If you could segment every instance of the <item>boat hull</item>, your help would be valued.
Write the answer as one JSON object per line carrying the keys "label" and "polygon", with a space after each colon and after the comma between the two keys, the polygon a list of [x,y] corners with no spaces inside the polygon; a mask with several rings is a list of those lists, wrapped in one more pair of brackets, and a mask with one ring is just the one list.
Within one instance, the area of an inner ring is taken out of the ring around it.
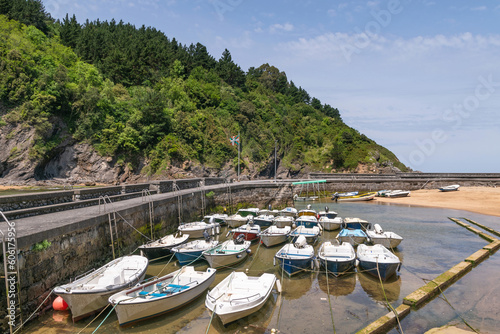
{"label": "boat hull", "polygon": [[330,219],[321,219],[320,217],[319,223],[323,228],[324,230],[331,231],[340,229],[342,225],[342,219],[336,219],[338,218]]}
{"label": "boat hull", "polygon": [[296,258],[292,259],[290,258],[286,258],[276,255],[276,259],[278,260],[280,270],[283,270],[290,276],[294,275],[306,270],[311,270],[313,261],[313,256],[301,258]]}
{"label": "boat hull", "polygon": [[382,245],[387,248],[395,248],[401,243],[402,239],[402,238],[387,237],[383,235],[375,234],[368,234],[372,244],[378,244]]}
{"label": "boat hull", "polygon": [[353,267],[354,269],[356,258],[343,261],[337,260],[333,260],[323,257],[320,256],[320,265],[326,268],[327,272],[332,274],[337,277],[344,274],[352,272]]}
{"label": "boat hull", "polygon": [[244,236],[244,240],[249,241],[255,241],[259,239],[259,235],[258,233],[244,232],[233,232],[233,239],[238,239],[236,238],[240,235],[242,235]]}
{"label": "boat hull", "polygon": [[207,261],[212,268],[218,268],[230,266],[236,264],[245,260],[248,254],[247,254],[246,250],[238,253],[234,253],[222,255],[218,254],[219,255],[210,255],[204,254],[204,256]]}
{"label": "boat hull", "polygon": [[189,303],[200,296],[214,282],[216,270],[209,268],[212,273],[208,278],[198,285],[180,292],[168,295],[169,294],[161,294],[162,296],[154,297],[148,300],[144,300],[140,298],[136,298],[137,302],[127,303],[122,303],[118,302],[115,309],[120,326],[129,325],[133,323],[154,317],[180,308]]}
{"label": "boat hull", "polygon": [[[369,274],[378,278],[380,272],[380,279],[385,280],[395,275],[401,263],[378,263],[375,261],[363,260],[359,260],[359,267],[365,272]],[[378,270],[376,269],[378,265]]]}
{"label": "boat hull", "polygon": [[271,247],[285,242],[289,239],[287,234],[280,234],[282,235],[274,234],[261,234],[260,239],[261,237],[261,242],[267,247]]}

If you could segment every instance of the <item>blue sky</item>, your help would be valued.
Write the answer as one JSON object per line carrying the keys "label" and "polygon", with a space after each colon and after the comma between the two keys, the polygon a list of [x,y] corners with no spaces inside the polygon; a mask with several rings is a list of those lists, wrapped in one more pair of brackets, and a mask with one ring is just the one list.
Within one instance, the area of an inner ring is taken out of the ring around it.
{"label": "blue sky", "polygon": [[225,48],[229,49],[234,60],[245,70],[268,63],[287,73],[288,79],[307,90],[310,95],[339,109],[345,122],[394,152],[402,162],[414,169],[426,172],[498,172],[500,164],[500,20],[500,1],[375,0],[371,1],[211,0],[44,0],[45,9],[56,19],[74,13],[81,24],[86,20],[122,20],[138,26],[152,26],[184,44],[201,42],[217,60]]}

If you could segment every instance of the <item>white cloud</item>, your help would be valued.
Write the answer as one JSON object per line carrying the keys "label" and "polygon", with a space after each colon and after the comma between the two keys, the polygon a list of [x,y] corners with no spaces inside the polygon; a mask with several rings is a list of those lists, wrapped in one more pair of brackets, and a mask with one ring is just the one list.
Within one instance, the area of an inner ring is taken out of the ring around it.
{"label": "white cloud", "polygon": [[288,32],[293,30],[294,28],[294,26],[293,25],[289,23],[284,23],[286,24],[275,24],[269,27],[271,33],[274,33],[280,31],[284,31]]}
{"label": "white cloud", "polygon": [[479,7],[474,7],[470,9],[473,11],[482,11],[487,10],[487,7],[485,6],[477,6]]}

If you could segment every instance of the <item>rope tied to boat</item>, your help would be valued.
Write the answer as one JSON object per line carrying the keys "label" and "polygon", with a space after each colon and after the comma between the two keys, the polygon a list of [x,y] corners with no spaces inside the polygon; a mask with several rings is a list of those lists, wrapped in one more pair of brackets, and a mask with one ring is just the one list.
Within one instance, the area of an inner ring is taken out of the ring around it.
{"label": "rope tied to boat", "polygon": [[386,295],[379,269],[379,267],[378,256],[377,258],[376,265],[377,273],[381,286],[382,291],[387,304],[392,312],[393,312],[397,321],[399,329],[402,334],[404,333],[400,322],[398,313],[393,307],[388,300],[387,296]]}
{"label": "rope tied to boat", "polygon": [[331,317],[334,334],[336,334],[336,331],[334,321],[332,306],[331,301],[329,290],[328,269],[327,265],[325,265],[325,271],[327,287],[327,291],[329,306]]}
{"label": "rope tied to boat", "polygon": [[32,317],[36,314],[42,305],[44,305],[44,304],[52,294],[55,291],[52,289],[45,299],[43,301],[29,317],[13,332],[13,334],[17,333]]}

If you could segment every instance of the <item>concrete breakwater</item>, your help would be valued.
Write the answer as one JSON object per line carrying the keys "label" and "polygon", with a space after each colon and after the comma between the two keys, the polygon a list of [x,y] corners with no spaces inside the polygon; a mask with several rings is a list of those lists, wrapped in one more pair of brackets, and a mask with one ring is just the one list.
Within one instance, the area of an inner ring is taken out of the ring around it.
{"label": "concrete breakwater", "polygon": [[[157,237],[173,232],[180,222],[188,222],[199,218],[204,211],[218,205],[227,206],[241,202],[248,202],[263,207],[268,204],[291,203],[291,190],[287,183],[278,184],[267,182],[254,182],[226,184],[205,185],[197,180],[191,180],[190,184],[192,188],[148,195],[110,203],[85,207],[16,219],[7,218],[16,229],[18,251],[16,264],[19,268],[20,276],[19,297],[24,320],[45,300],[55,286],[65,283],[87,271],[111,260],[110,221],[116,217],[119,250],[117,256],[131,253],[140,245],[146,243],[151,236],[151,223]],[[3,331],[8,331],[5,284],[0,284],[0,317]],[[8,227],[6,222],[0,222],[1,231],[7,231]],[[55,296],[51,296],[41,308],[49,306]],[[174,190],[163,183],[163,190]]]}

